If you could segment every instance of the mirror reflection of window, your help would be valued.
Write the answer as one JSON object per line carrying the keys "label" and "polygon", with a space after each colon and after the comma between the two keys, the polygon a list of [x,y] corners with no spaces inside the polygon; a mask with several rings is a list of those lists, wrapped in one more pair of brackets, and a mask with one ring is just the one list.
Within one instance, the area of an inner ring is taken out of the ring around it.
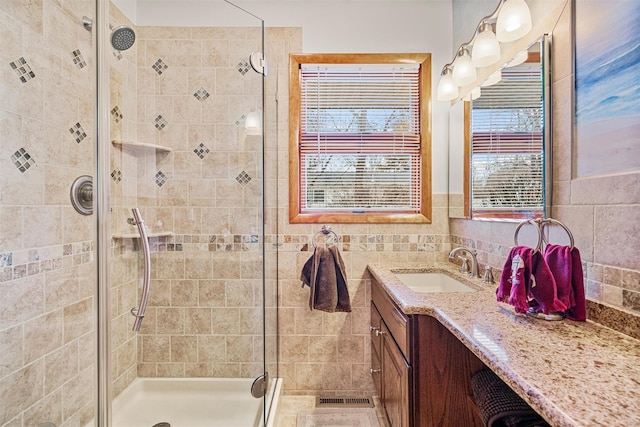
{"label": "mirror reflection of window", "polygon": [[496,84],[481,88],[481,97],[471,101],[470,139],[471,151],[470,173],[471,187],[471,217],[476,218],[534,218],[544,216],[545,189],[544,183],[544,96],[540,52],[530,52],[517,60],[520,64],[508,64],[502,70],[502,79]]}

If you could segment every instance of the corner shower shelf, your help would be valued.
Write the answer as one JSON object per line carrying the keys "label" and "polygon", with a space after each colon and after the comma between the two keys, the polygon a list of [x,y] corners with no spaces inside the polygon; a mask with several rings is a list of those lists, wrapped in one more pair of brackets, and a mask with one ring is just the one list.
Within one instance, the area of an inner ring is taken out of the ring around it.
{"label": "corner shower shelf", "polygon": [[[140,237],[141,236],[137,233],[117,233],[112,235],[113,240],[114,239],[139,239]],[[165,232],[161,232],[149,233],[148,236],[149,238],[160,237],[168,237],[173,236],[173,232],[167,231],[163,231]]]}
{"label": "corner shower shelf", "polygon": [[112,140],[113,145],[124,149],[128,149],[141,152],[154,150],[160,153],[168,153],[173,150],[169,147],[163,146],[155,144],[146,143],[130,141],[116,140]]}

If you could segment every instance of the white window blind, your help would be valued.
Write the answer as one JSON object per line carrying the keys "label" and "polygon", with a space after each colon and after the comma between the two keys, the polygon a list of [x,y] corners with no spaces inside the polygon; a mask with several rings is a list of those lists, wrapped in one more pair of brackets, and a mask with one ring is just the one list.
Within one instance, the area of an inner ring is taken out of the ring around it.
{"label": "white window blind", "polygon": [[526,63],[521,66],[502,69],[502,82],[495,85],[482,88],[481,96],[472,102],[471,113],[472,146],[471,155],[472,204],[474,212],[493,213],[521,211],[531,212],[535,215],[543,212],[543,100],[540,64],[530,64]]}
{"label": "white window blind", "polygon": [[299,145],[300,179],[300,207],[302,212],[331,211],[365,212],[392,210],[419,213],[421,200],[420,107],[419,64],[393,65],[350,64],[328,65],[305,64],[301,66],[301,107]]}

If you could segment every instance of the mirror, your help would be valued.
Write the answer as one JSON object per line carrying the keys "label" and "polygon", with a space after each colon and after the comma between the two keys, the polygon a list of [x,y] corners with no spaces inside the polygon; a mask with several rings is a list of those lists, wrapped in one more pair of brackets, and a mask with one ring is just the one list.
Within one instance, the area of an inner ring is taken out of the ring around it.
{"label": "mirror", "polygon": [[450,110],[449,159],[449,217],[491,220],[516,220],[549,216],[551,195],[550,104],[549,40],[546,34],[520,54],[516,56],[501,69],[502,78],[498,83],[480,88],[480,96],[476,99],[454,103]]}

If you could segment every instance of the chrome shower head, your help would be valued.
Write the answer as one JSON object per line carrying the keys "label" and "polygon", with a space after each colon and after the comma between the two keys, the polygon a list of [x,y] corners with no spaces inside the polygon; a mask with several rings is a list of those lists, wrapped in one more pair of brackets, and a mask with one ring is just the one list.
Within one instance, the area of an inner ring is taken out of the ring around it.
{"label": "chrome shower head", "polygon": [[132,47],[135,41],[136,36],[134,31],[130,27],[124,26],[120,26],[112,30],[111,37],[111,43],[114,49],[119,51],[123,51],[128,49]]}

